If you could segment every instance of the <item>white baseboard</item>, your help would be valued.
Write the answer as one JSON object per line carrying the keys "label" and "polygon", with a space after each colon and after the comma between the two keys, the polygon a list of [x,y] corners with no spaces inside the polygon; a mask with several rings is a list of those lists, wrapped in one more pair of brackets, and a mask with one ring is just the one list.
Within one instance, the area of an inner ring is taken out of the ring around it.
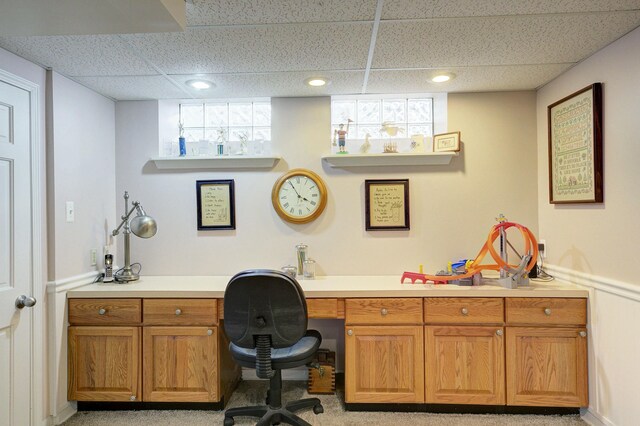
{"label": "white baseboard", "polygon": [[592,426],[616,426],[611,422],[602,416],[594,411],[592,407],[586,409],[581,409],[581,418],[587,423]]}
{"label": "white baseboard", "polygon": [[77,407],[75,403],[68,402],[64,407],[58,409],[57,415],[53,416],[53,425],[59,425],[63,423],[67,420],[77,412]]}

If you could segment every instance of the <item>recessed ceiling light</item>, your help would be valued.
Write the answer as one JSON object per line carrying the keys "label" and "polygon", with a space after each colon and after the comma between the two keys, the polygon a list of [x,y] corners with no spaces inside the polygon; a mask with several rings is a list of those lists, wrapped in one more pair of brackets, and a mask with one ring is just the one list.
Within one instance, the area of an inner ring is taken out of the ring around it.
{"label": "recessed ceiling light", "polygon": [[431,79],[432,81],[436,83],[440,83],[448,81],[454,78],[455,78],[455,74],[451,73],[439,73],[434,75]]}
{"label": "recessed ceiling light", "polygon": [[322,77],[312,77],[305,80],[306,84],[310,86],[316,87],[320,87],[325,85],[329,83],[329,79]]}
{"label": "recessed ceiling light", "polygon": [[209,81],[205,80],[189,80],[185,83],[193,88],[200,90],[208,89],[216,86],[215,85],[215,84]]}

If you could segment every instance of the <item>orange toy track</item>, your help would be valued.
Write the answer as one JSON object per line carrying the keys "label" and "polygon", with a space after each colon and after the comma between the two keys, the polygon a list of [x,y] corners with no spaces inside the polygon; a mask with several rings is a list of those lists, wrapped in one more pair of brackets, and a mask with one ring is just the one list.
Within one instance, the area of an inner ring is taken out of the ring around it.
{"label": "orange toy track", "polygon": [[[437,284],[471,277],[476,274],[484,270],[496,270],[504,269],[510,273],[516,273],[518,265],[511,265],[503,261],[493,246],[494,241],[499,237],[501,229],[507,230],[508,228],[515,227],[521,232],[525,245],[525,254],[531,254],[531,258],[525,269],[526,272],[530,271],[536,263],[538,255],[538,247],[536,238],[529,229],[517,223],[504,221],[493,226],[485,243],[477,255],[464,274],[454,275],[431,275],[412,272],[404,272],[401,279],[402,284],[407,277],[413,283],[420,281],[424,283],[431,281]],[[488,252],[496,263],[494,264],[480,264]]]}

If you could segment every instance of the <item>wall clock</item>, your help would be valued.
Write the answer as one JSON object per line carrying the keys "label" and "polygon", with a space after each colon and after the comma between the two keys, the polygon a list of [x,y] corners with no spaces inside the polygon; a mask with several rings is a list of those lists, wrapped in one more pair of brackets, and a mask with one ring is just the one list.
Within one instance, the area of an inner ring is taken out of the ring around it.
{"label": "wall clock", "polygon": [[272,203],[276,211],[281,218],[288,222],[301,224],[310,222],[316,219],[323,211],[327,202],[327,191],[324,181],[315,173],[309,170],[303,169],[293,169],[282,176],[275,182],[272,192]]}

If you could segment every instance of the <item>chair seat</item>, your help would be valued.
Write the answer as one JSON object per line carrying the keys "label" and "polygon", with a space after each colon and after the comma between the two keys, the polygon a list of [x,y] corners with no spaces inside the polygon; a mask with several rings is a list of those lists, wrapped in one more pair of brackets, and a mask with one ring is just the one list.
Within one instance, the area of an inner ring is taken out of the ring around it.
{"label": "chair seat", "polygon": [[[284,348],[272,349],[271,351],[272,369],[281,369],[292,368],[305,365],[311,362],[322,341],[320,333],[315,330],[307,330],[306,334],[296,343],[292,346]],[[255,368],[256,360],[256,349],[241,348],[230,342],[229,348],[232,356],[237,363],[244,367],[251,368]]]}

